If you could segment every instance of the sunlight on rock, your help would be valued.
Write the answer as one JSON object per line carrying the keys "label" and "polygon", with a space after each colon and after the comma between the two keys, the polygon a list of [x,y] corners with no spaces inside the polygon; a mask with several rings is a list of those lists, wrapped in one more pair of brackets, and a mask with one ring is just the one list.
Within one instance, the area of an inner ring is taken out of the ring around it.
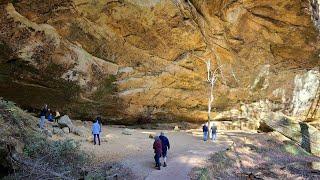
{"label": "sunlight on rock", "polygon": [[320,179],[319,165],[320,157],[320,0],[119,0],[0,0],[0,179],[135,179],[139,180],[172,179]]}

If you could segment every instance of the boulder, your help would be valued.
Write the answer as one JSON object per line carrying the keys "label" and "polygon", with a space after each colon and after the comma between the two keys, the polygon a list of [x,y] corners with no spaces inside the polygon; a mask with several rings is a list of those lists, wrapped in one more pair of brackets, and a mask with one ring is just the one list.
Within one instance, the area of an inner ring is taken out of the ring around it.
{"label": "boulder", "polygon": [[301,122],[297,120],[295,120],[283,114],[283,113],[278,112],[276,113],[271,113],[263,119],[263,123],[271,129],[280,133],[298,144],[304,149],[308,152],[320,157],[320,131],[314,127],[304,122]]}
{"label": "boulder", "polygon": [[70,129],[68,127],[64,127],[63,129],[62,127],[62,131],[65,133],[70,133]]}
{"label": "boulder", "polygon": [[54,134],[63,135],[64,133],[64,132],[61,128],[57,127],[53,127],[52,133]]}
{"label": "boulder", "polygon": [[73,123],[76,125],[83,125],[83,122],[80,120],[75,120]]}
{"label": "boulder", "polygon": [[68,115],[65,115],[61,117],[58,121],[59,126],[62,128],[67,127],[72,128],[74,126],[71,120]]}
{"label": "boulder", "polygon": [[135,130],[131,129],[125,128],[122,132],[122,134],[127,135],[132,135],[134,131]]}
{"label": "boulder", "polygon": [[83,125],[86,126],[87,126],[91,127],[93,123],[92,121],[83,121]]}
{"label": "boulder", "polygon": [[53,135],[53,133],[49,130],[47,129],[45,129],[41,131],[47,136],[50,137],[54,136]]}
{"label": "boulder", "polygon": [[88,137],[89,135],[90,134],[88,129],[83,126],[79,127],[73,127],[72,132],[77,135],[83,137]]}

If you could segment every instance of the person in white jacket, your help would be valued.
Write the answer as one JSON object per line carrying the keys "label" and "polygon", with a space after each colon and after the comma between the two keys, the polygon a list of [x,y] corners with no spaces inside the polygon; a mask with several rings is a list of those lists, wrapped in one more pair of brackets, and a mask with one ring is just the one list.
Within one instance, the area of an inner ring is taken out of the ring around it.
{"label": "person in white jacket", "polygon": [[101,118],[98,117],[95,121],[92,126],[92,133],[94,137],[93,136],[94,140],[94,145],[96,145],[96,137],[97,137],[99,145],[100,145],[100,139],[101,127],[99,123],[99,120],[97,120]]}

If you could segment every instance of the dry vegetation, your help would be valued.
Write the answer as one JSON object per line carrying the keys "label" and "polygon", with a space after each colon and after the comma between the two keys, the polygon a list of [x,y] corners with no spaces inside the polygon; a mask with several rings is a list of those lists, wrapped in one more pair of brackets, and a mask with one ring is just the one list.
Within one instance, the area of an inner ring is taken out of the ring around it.
{"label": "dry vegetation", "polygon": [[0,122],[1,126],[0,137],[0,149],[1,155],[0,160],[1,178],[6,179],[110,179],[117,177],[124,179],[131,177],[130,172],[119,165],[106,162],[103,164],[94,164],[92,160],[94,157],[80,150],[78,142],[71,139],[61,140],[55,140],[47,136],[48,131],[42,131],[36,127],[37,119],[15,106],[15,103],[0,100]]}
{"label": "dry vegetation", "polygon": [[192,179],[199,179],[203,180],[210,179],[320,179],[320,169],[315,168],[319,166],[320,158],[310,155],[301,148],[289,141],[281,141],[269,135],[262,133],[264,134],[254,134],[250,136],[247,135],[242,137],[238,135],[229,137],[235,142],[230,149],[213,154],[207,167],[195,169],[192,175]]}

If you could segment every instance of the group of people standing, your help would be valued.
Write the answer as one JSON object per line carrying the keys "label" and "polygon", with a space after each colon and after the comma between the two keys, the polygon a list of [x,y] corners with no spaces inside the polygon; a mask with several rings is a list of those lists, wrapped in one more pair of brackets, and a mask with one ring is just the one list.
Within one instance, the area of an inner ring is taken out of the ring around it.
{"label": "group of people standing", "polygon": [[46,120],[47,118],[48,122],[53,122],[59,118],[60,117],[60,113],[58,111],[54,112],[53,111],[49,109],[47,104],[46,103],[40,112],[39,128],[43,129],[45,128]]}
{"label": "group of people standing", "polygon": [[[49,109],[47,104],[45,104],[43,108],[42,108],[40,112],[39,126],[42,130],[43,129],[45,128],[46,120],[46,118],[48,122],[53,122],[57,120],[60,116],[60,114],[58,111],[54,112]],[[101,127],[102,127],[101,123],[101,119],[102,118],[98,117],[94,120],[93,126],[92,124],[92,128],[93,140],[95,146],[97,143],[96,138],[98,141],[99,146],[101,143],[100,139]]]}
{"label": "group of people standing", "polygon": [[207,141],[209,134],[210,133],[211,133],[212,136],[211,137],[212,141],[215,141],[217,136],[216,133],[217,135],[217,127],[214,125],[213,124],[211,128],[209,132],[209,128],[208,127],[205,123],[202,128],[203,128],[203,140],[206,141]]}
{"label": "group of people standing", "polygon": [[163,132],[162,133],[161,131],[160,136],[155,136],[154,139],[153,147],[155,155],[154,157],[156,165],[155,164],[155,169],[156,167],[159,171],[161,168],[161,164],[160,159],[162,156],[163,160],[163,167],[166,167],[167,165],[166,160],[167,162],[167,152],[170,148],[170,146],[169,139],[165,136]]}

